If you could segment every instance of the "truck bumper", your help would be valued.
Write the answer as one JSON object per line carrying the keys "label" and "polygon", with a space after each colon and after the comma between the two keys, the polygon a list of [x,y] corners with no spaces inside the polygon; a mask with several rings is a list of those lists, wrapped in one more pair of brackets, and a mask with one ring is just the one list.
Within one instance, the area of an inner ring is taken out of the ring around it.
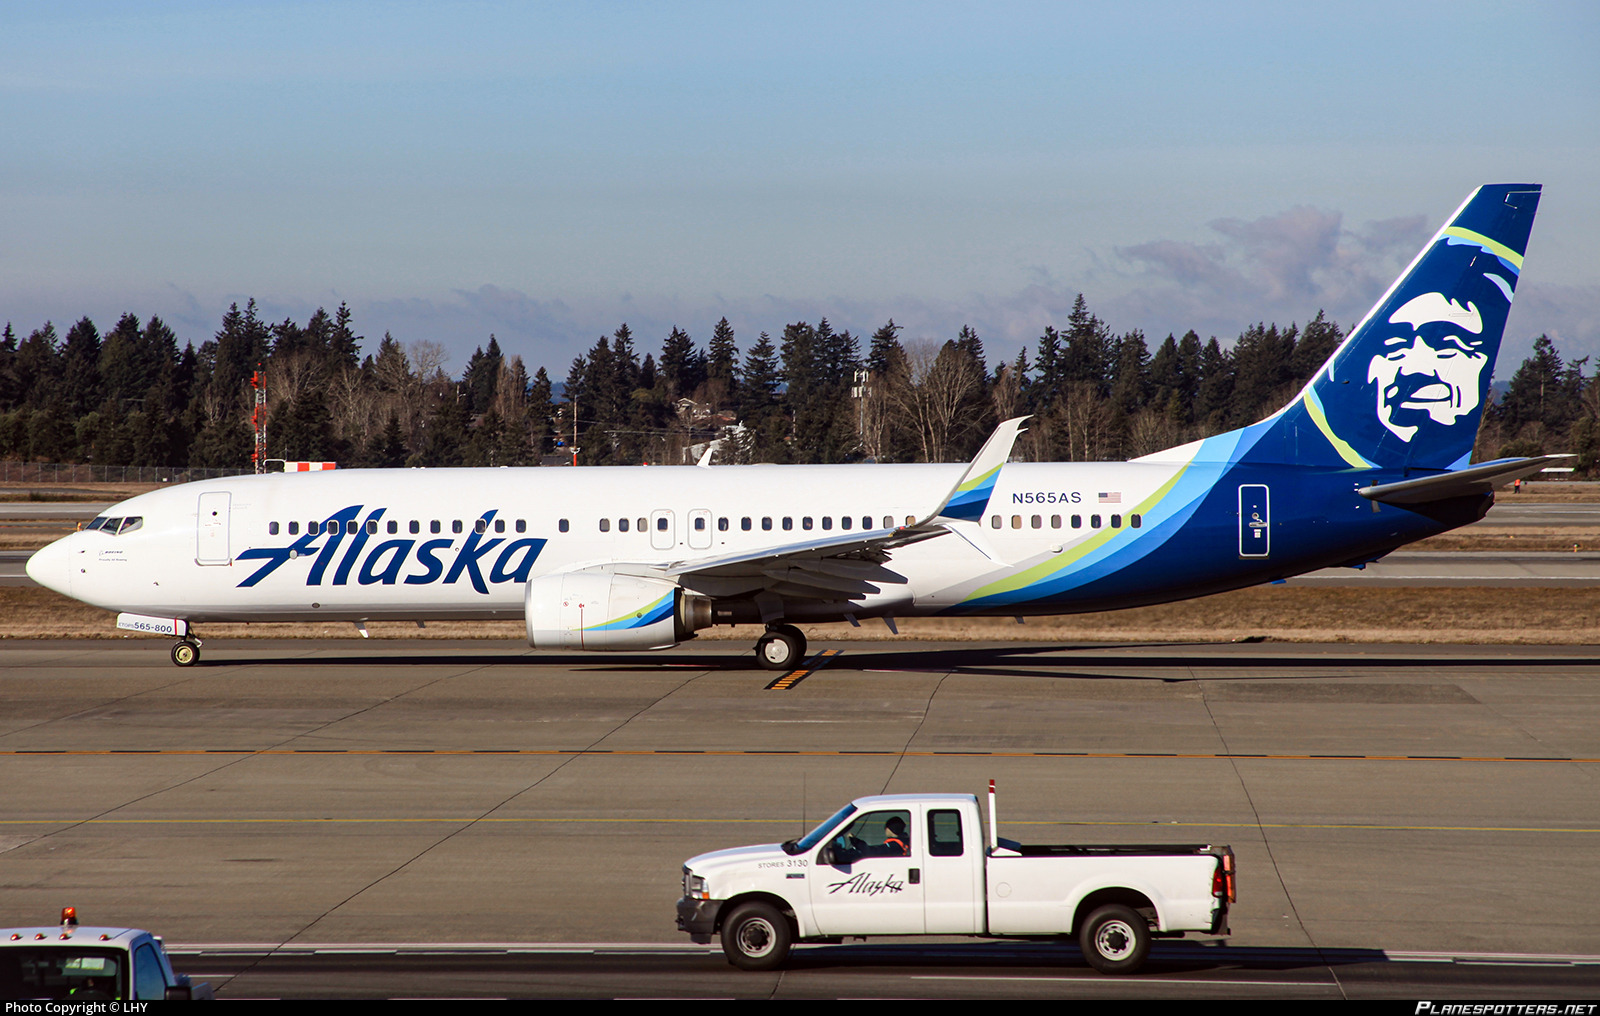
{"label": "truck bumper", "polygon": [[725,901],[696,899],[685,896],[677,902],[677,925],[680,931],[688,933],[693,940],[709,942],[716,929],[716,923],[722,906]]}

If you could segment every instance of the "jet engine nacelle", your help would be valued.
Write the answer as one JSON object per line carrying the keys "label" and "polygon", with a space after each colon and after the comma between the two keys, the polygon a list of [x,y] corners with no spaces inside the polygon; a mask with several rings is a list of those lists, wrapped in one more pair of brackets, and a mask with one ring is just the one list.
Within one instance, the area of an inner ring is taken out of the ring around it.
{"label": "jet engine nacelle", "polygon": [[711,600],[685,593],[680,586],[665,580],[628,575],[597,568],[555,574],[529,579],[525,594],[525,618],[529,645],[543,649],[572,648],[596,651],[622,651],[668,648],[692,636],[695,630],[711,625]]}

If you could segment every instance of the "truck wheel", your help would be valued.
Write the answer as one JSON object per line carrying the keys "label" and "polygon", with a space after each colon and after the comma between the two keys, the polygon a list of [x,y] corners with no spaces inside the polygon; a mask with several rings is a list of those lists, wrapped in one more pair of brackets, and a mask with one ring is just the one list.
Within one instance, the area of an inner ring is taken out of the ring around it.
{"label": "truck wheel", "polygon": [[1095,910],[1084,923],[1079,933],[1079,944],[1085,959],[1091,967],[1104,974],[1132,974],[1144,964],[1150,945],[1149,927],[1145,919],[1131,908],[1120,905],[1108,905]]}
{"label": "truck wheel", "polygon": [[171,657],[174,664],[181,667],[193,666],[199,659],[199,649],[193,642],[185,641],[179,641],[172,646]]}
{"label": "truck wheel", "polygon": [[765,903],[749,903],[739,907],[722,923],[721,938],[723,949],[731,964],[744,970],[772,970],[782,965],[789,953],[792,935],[788,921],[777,909]]}

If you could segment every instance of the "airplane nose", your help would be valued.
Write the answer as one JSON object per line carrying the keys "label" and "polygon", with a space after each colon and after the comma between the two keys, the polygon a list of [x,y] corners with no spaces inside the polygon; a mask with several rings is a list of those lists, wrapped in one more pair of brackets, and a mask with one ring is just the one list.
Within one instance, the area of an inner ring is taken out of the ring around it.
{"label": "airplane nose", "polygon": [[28,576],[38,584],[64,595],[71,596],[71,549],[65,545],[72,539],[68,537],[56,541],[36,552],[26,562],[25,569]]}

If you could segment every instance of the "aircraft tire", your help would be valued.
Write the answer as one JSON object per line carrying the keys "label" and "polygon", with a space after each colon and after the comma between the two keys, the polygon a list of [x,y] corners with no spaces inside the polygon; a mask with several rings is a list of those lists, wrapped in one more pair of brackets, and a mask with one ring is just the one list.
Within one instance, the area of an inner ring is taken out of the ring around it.
{"label": "aircraft tire", "polygon": [[1096,909],[1085,921],[1079,934],[1079,944],[1085,959],[1091,967],[1103,974],[1130,974],[1136,972],[1143,964],[1150,948],[1149,926],[1144,917],[1131,908],[1120,905],[1109,905]]}
{"label": "aircraft tire", "polygon": [[756,652],[758,663],[764,670],[790,670],[797,666],[804,655],[805,639],[799,631],[789,626],[777,626],[770,629],[756,643]]}
{"label": "aircraft tire", "polygon": [[171,650],[171,659],[174,664],[181,667],[187,667],[192,666],[199,661],[200,655],[199,647],[194,643],[186,640],[175,643]]}

